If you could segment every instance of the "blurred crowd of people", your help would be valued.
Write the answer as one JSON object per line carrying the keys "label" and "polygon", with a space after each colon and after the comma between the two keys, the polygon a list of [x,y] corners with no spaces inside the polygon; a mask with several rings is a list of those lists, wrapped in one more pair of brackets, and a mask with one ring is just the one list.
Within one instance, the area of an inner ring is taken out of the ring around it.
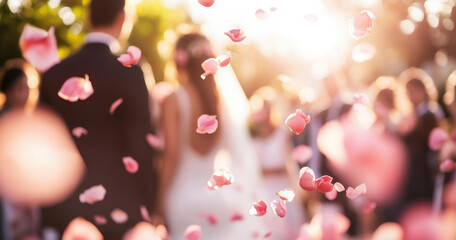
{"label": "blurred crowd of people", "polygon": [[[165,226],[171,239],[183,239],[188,225],[197,224],[203,229],[201,239],[252,239],[264,236],[270,239],[386,239],[375,236],[381,225],[388,222],[399,223],[403,230],[391,239],[454,239],[454,233],[442,231],[432,222],[418,231],[415,227],[444,215],[442,226],[454,224],[456,207],[456,179],[453,168],[442,170],[441,164],[448,159],[452,162],[456,151],[456,71],[447,77],[446,92],[439,94],[432,79],[424,70],[413,67],[405,70],[398,76],[381,76],[368,86],[349,89],[355,84],[341,71],[335,71],[321,80],[324,91],[318,96],[313,92],[292,95],[282,87],[284,83],[278,80],[257,90],[247,99],[230,67],[218,69],[217,74],[201,79],[201,63],[216,56],[208,39],[199,33],[182,35],[176,43],[174,57],[178,86],[165,82],[147,84],[140,66],[123,67],[112,52],[125,20],[124,1],[92,0],[91,11],[92,30],[80,51],[66,59],[41,75],[39,107],[50,109],[62,119],[78,150],[85,164],[85,173],[75,177],[77,184],[67,184],[69,195],[42,202],[31,194],[20,202],[14,192],[6,192],[7,184],[17,188],[25,187],[19,183],[0,183],[1,200],[0,239],[65,239],[67,226],[78,216],[99,228],[83,227],[74,236],[90,231],[99,231],[107,239],[121,239],[127,231],[142,221]],[[2,68],[0,87],[4,99],[0,117],[0,124],[8,124],[5,119],[18,111],[33,112],[33,98],[39,86],[33,82],[39,77],[24,60],[12,60]],[[367,195],[351,200],[341,193],[333,198],[321,193],[304,191],[299,185],[299,169],[310,166],[317,177],[327,175],[349,187],[367,183]],[[276,193],[288,187],[296,193],[294,201],[287,204],[286,217],[280,218],[271,210],[263,217],[249,216],[249,208],[260,198],[269,204],[277,198]],[[64,100],[58,93],[65,80],[77,76],[82,78],[86,73],[90,77],[93,96],[72,101]],[[229,168],[237,181],[214,192],[207,189],[207,182],[214,172],[221,168]],[[311,120],[302,134],[294,135],[284,122],[298,108],[311,116]],[[199,134],[195,130],[202,114],[217,116],[218,128],[213,134]],[[91,203],[81,198],[82,192],[98,184],[103,186],[104,196]],[[448,135],[436,149],[431,143],[431,134],[437,128]],[[15,156],[9,156],[0,167],[14,166]],[[340,216],[350,221],[341,231]],[[84,126],[85,134],[75,134],[74,129]],[[17,175],[26,178],[30,172],[18,170]],[[47,178],[48,171],[31,177]],[[131,231],[124,239],[138,239]],[[426,206],[413,212],[414,206]],[[111,111],[113,101],[119,103]],[[437,101],[443,96],[443,105]],[[0,176],[3,182],[9,178]]]}

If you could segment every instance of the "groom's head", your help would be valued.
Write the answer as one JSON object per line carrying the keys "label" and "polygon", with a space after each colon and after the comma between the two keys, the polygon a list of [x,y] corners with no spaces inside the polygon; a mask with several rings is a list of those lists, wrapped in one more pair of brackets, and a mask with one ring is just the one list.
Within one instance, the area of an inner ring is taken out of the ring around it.
{"label": "groom's head", "polygon": [[93,31],[100,31],[107,32],[117,38],[119,37],[123,25],[125,21],[125,0],[92,0],[90,6],[90,20]]}

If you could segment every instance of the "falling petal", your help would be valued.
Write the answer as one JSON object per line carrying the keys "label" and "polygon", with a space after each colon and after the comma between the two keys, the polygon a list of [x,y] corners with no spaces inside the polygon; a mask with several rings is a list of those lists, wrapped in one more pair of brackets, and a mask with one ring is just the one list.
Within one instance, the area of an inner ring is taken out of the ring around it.
{"label": "falling petal", "polygon": [[164,143],[163,139],[160,138],[152,134],[148,133],[147,135],[146,133],[146,139],[148,143],[152,148],[159,149],[163,149],[164,147]]}
{"label": "falling petal", "polygon": [[264,239],[265,237],[265,239],[270,237],[272,234],[272,232],[270,232],[266,233],[263,237]]}
{"label": "falling petal", "polygon": [[268,14],[262,9],[258,9],[255,13],[255,15],[258,19],[263,20],[268,18]]}
{"label": "falling petal", "polygon": [[185,233],[183,233],[187,240],[199,240],[202,234],[201,226],[197,225],[192,225],[188,226],[184,232]]}
{"label": "falling petal", "polygon": [[201,77],[203,80],[208,76],[212,74],[216,74],[216,73],[218,69],[219,62],[218,60],[213,58],[208,58],[210,59],[205,60],[201,65],[205,73],[201,75]]}
{"label": "falling petal", "polygon": [[142,217],[144,221],[149,222],[151,222],[151,218],[149,212],[146,207],[147,206],[141,205],[140,208],[140,212]]}
{"label": "falling petal", "polygon": [[276,215],[282,218],[285,217],[286,213],[286,206],[284,201],[282,200],[273,200],[273,203],[272,201],[271,206],[273,210]]}
{"label": "falling petal", "polygon": [[66,80],[60,89],[58,93],[58,96],[65,100],[72,102],[75,102],[79,100],[85,100],[93,94],[94,92],[91,81],[89,79],[88,75],[85,75],[85,78],[75,77],[70,78]]}
{"label": "falling petal", "polygon": [[233,222],[238,221],[242,221],[244,218],[244,216],[240,213],[235,213],[230,217],[230,221]]}
{"label": "falling petal", "polygon": [[86,190],[78,196],[81,203],[95,204],[93,203],[95,203],[103,200],[107,192],[105,188],[101,184],[92,187]]}
{"label": "falling petal", "polygon": [[123,100],[123,98],[120,98],[118,99],[112,103],[111,107],[110,107],[109,111],[111,115],[114,114],[115,110],[122,104]]}
{"label": "falling petal", "polygon": [[243,31],[239,29],[233,29],[224,33],[234,42],[239,42],[243,41],[246,37]]}
{"label": "falling petal", "polygon": [[292,159],[300,164],[304,164],[308,162],[310,159],[313,153],[312,148],[311,148],[308,146],[304,145],[300,145],[296,147],[292,150],[291,157]]}
{"label": "falling petal", "polygon": [[430,149],[436,151],[440,150],[445,143],[446,142],[449,140],[449,136],[447,132],[441,128],[439,127],[437,127],[432,130],[429,136],[428,144]]}
{"label": "falling petal", "polygon": [[136,160],[129,156],[125,157],[123,157],[122,162],[123,160],[123,164],[124,164],[127,171],[128,172],[133,174],[137,172],[139,170],[139,166]]}
{"label": "falling petal", "polygon": [[77,127],[73,129],[72,132],[73,136],[77,138],[81,138],[83,134],[84,135],[87,135],[88,133],[88,132],[85,128],[81,127]]}
{"label": "falling petal", "polygon": [[373,27],[373,22],[375,18],[375,16],[371,12],[367,10],[363,10],[355,15],[349,22],[349,31],[352,37],[356,39],[358,39],[365,36],[372,31]]}
{"label": "falling petal", "polygon": [[42,29],[26,24],[20,37],[19,44],[23,57],[29,62],[33,65],[41,72],[45,72],[49,69],[56,64],[60,62],[60,57],[59,59],[57,44],[54,32],[54,27],[51,27],[48,32]]}
{"label": "falling petal", "polygon": [[315,177],[314,173],[312,169],[308,167],[303,167],[300,171],[300,175],[299,184],[301,187],[303,189],[307,191],[314,191],[316,190]]}
{"label": "falling petal", "polygon": [[337,192],[334,188],[332,191],[328,192],[325,193],[325,197],[329,200],[331,201],[335,199],[336,199],[337,195]]}
{"label": "falling petal", "polygon": [[368,201],[363,207],[363,212],[367,214],[371,213],[376,209],[377,205],[377,203],[376,202]]}
{"label": "falling petal", "polygon": [[443,172],[450,172],[454,170],[455,166],[454,161],[451,159],[447,159],[441,163],[440,166],[440,171]]}
{"label": "falling petal", "polygon": [[346,194],[347,198],[352,199],[354,199],[361,195],[366,194],[367,190],[366,191],[366,186],[364,183],[358,186],[354,189],[352,187],[348,187],[347,191],[346,189]]}
{"label": "falling petal", "polygon": [[139,64],[138,63],[142,54],[140,49],[139,48],[134,46],[130,46],[127,50],[127,54],[123,54],[117,59],[120,63],[126,67],[130,67],[133,65]]}
{"label": "falling petal", "polygon": [[338,193],[339,192],[345,191],[345,187],[339,182],[336,182],[334,185],[334,187]]}
{"label": "falling petal", "polygon": [[114,209],[110,214],[112,219],[115,223],[120,224],[124,223],[128,221],[128,217],[127,213],[120,209]]}
{"label": "falling petal", "polygon": [[218,56],[216,60],[218,61],[220,67],[224,67],[228,65],[231,61],[231,53],[229,53],[225,55]]}
{"label": "falling petal", "polygon": [[217,130],[218,126],[218,120],[215,118],[218,116],[214,115],[210,115],[204,114],[200,116],[197,121],[198,127],[196,131],[197,133],[202,134],[211,134],[215,132]]}
{"label": "falling petal", "polygon": [[258,200],[260,201],[255,202],[251,208],[249,212],[250,215],[257,216],[262,216],[266,214],[267,208],[267,204],[262,200]]}
{"label": "falling petal", "polygon": [[231,185],[234,181],[234,178],[232,174],[228,169],[224,168],[220,168],[214,172],[209,181],[207,182],[209,189],[213,190],[217,190],[223,186],[227,185]]}
{"label": "falling petal", "polygon": [[294,191],[290,188],[286,188],[276,193],[281,199],[287,202],[292,202],[295,196],[295,195]]}
{"label": "falling petal", "polygon": [[107,219],[105,217],[98,215],[94,215],[94,220],[95,224],[99,225],[103,225],[107,224]]}
{"label": "falling petal", "polygon": [[213,5],[214,4],[214,0],[198,0],[198,1],[202,6],[209,7]]}
{"label": "falling petal", "polygon": [[285,122],[286,124],[292,132],[296,135],[297,135],[301,134],[304,130],[306,126],[310,121],[310,116],[307,115],[307,116],[299,109],[297,109],[295,113],[289,115]]}
{"label": "falling petal", "polygon": [[318,192],[323,193],[327,193],[333,191],[334,187],[332,183],[331,183],[333,178],[329,176],[325,175],[316,180],[315,183],[317,187]]}

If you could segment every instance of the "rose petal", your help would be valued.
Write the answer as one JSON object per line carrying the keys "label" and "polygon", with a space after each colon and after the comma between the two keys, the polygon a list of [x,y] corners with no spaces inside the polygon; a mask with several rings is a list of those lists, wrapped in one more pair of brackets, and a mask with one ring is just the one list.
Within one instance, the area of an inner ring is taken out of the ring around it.
{"label": "rose petal", "polygon": [[337,193],[336,189],[331,190],[333,191],[327,192],[325,193],[325,197],[329,200],[331,201],[335,199],[336,199],[337,195]]}
{"label": "rose petal", "polygon": [[128,221],[128,217],[127,213],[120,209],[114,209],[110,214],[113,221],[118,224],[122,224]]}
{"label": "rose petal", "polygon": [[221,169],[216,170],[211,177],[207,183],[208,184],[208,188],[212,190],[217,190],[223,186],[227,185],[231,185],[234,181],[234,178],[232,174],[228,169],[224,168],[219,168]]}
{"label": "rose petal", "polygon": [[60,62],[60,57],[59,59],[57,44],[54,32],[54,27],[51,27],[48,32],[42,29],[26,24],[20,37],[19,44],[23,57],[40,71],[45,72],[49,69],[56,64]]}
{"label": "rose petal", "polygon": [[130,67],[133,65],[139,64],[138,63],[142,54],[140,49],[134,46],[130,46],[127,50],[127,54],[123,54],[117,59],[120,63],[126,67]]}
{"label": "rose petal", "polygon": [[204,80],[208,75],[212,74],[216,74],[217,70],[218,70],[219,62],[218,60],[213,58],[208,58],[210,59],[205,60],[201,65],[205,73],[201,75],[201,78]]}
{"label": "rose petal", "polygon": [[452,159],[447,159],[441,163],[440,166],[440,171],[443,172],[448,172],[452,171],[455,167],[455,165]]}
{"label": "rose petal", "polygon": [[163,149],[164,147],[164,143],[163,139],[160,138],[152,134],[148,133],[147,135],[146,133],[146,139],[148,143],[152,148],[159,149]]}
{"label": "rose petal", "polygon": [[136,160],[129,156],[125,157],[123,157],[122,162],[123,160],[123,164],[124,164],[127,171],[128,172],[133,174],[137,172],[139,170],[139,166]]}
{"label": "rose petal", "polygon": [[239,29],[233,29],[224,33],[234,42],[239,42],[243,41],[246,37],[243,31]]}
{"label": "rose petal", "polygon": [[184,235],[187,240],[199,240],[202,234],[201,227],[198,225],[189,225],[184,232]]}
{"label": "rose petal", "polygon": [[292,202],[295,196],[295,195],[294,191],[290,188],[286,188],[276,193],[281,199],[287,202]]}
{"label": "rose petal", "polygon": [[85,75],[85,78],[75,77],[70,78],[66,80],[60,89],[58,93],[58,96],[65,100],[72,102],[75,102],[79,100],[84,100],[91,96],[94,92],[91,81],[89,79],[88,75]]}
{"label": "rose petal", "polygon": [[87,135],[88,133],[88,132],[85,128],[81,127],[77,127],[73,129],[72,132],[73,136],[77,138],[81,138],[83,134],[84,135]]}
{"label": "rose petal", "polygon": [[204,114],[200,116],[197,121],[198,127],[196,131],[197,133],[202,134],[211,134],[215,132],[217,130],[218,126],[218,120],[215,118],[218,116],[214,115],[210,115]]}
{"label": "rose petal", "polygon": [[218,56],[216,60],[218,61],[220,67],[224,67],[228,65],[230,63],[231,59],[231,53],[229,53],[225,55]]}
{"label": "rose petal", "polygon": [[376,202],[368,201],[363,207],[363,212],[367,214],[371,213],[376,209],[377,205],[377,203]]}
{"label": "rose petal", "polygon": [[255,15],[258,19],[263,20],[268,18],[268,14],[262,9],[258,9],[255,13]]}
{"label": "rose petal", "polygon": [[271,204],[272,209],[276,215],[282,218],[285,217],[286,213],[286,206],[284,201],[282,200],[273,200],[273,202]]}
{"label": "rose petal", "polygon": [[230,218],[231,223],[232,222],[237,221],[241,221],[245,218],[244,217],[241,213],[237,213],[237,212],[233,214],[232,215]]}
{"label": "rose petal", "polygon": [[249,212],[250,215],[257,216],[262,216],[266,214],[267,208],[267,204],[262,200],[258,200],[260,201],[255,202],[251,208]]}
{"label": "rose petal", "polygon": [[97,225],[103,225],[107,224],[107,219],[104,217],[100,215],[94,215],[94,220]]}
{"label": "rose petal", "polygon": [[315,177],[314,173],[312,169],[308,167],[303,167],[300,171],[300,175],[299,184],[301,188],[307,191],[314,191],[316,190]]}
{"label": "rose petal", "polygon": [[110,107],[109,111],[111,115],[114,114],[115,110],[122,104],[123,100],[123,98],[120,98],[118,99],[112,103],[112,105]]}
{"label": "rose petal", "polygon": [[333,191],[334,187],[332,183],[331,183],[333,178],[329,176],[325,175],[316,180],[315,183],[317,187],[317,190],[321,193],[327,193]]}
{"label": "rose petal", "polygon": [[372,31],[373,26],[373,22],[375,18],[375,16],[371,12],[367,10],[363,10],[355,15],[350,21],[349,24],[349,31],[352,37],[356,39],[358,39],[365,36]]}
{"label": "rose petal", "polygon": [[214,4],[214,0],[198,0],[198,2],[202,5],[206,7],[209,7],[213,5]]}
{"label": "rose petal", "polygon": [[363,194],[366,194],[367,190],[366,191],[366,186],[364,183],[356,187],[356,189],[351,188],[353,187],[348,187],[347,191],[346,189],[346,194],[347,198],[352,199],[354,199]]}
{"label": "rose petal", "polygon": [[149,222],[151,222],[151,218],[149,212],[146,207],[147,206],[141,205],[140,208],[140,212],[142,217],[144,221]]}
{"label": "rose petal", "polygon": [[447,132],[441,128],[439,127],[437,127],[432,130],[429,136],[428,143],[430,149],[436,151],[440,150],[445,143],[445,142],[449,141],[449,136]]}
{"label": "rose petal", "polygon": [[103,185],[99,184],[101,185],[96,185],[86,190],[78,196],[81,203],[95,204],[93,203],[95,203],[103,200],[107,192]]}
{"label": "rose petal", "polygon": [[310,159],[313,153],[312,148],[308,147],[310,146],[302,145],[298,145],[298,146],[294,148],[291,154],[291,157],[292,159],[300,164],[303,164],[307,163]]}
{"label": "rose petal", "polygon": [[297,135],[301,134],[304,130],[306,126],[310,121],[310,116],[306,116],[300,109],[297,109],[295,113],[289,115],[285,122],[286,124],[292,132],[296,135]]}
{"label": "rose petal", "polygon": [[265,238],[265,239],[270,237],[272,234],[272,232],[269,232],[265,234],[263,238]]}
{"label": "rose petal", "polygon": [[345,187],[339,182],[336,182],[334,185],[334,187],[338,193],[339,192],[345,191]]}

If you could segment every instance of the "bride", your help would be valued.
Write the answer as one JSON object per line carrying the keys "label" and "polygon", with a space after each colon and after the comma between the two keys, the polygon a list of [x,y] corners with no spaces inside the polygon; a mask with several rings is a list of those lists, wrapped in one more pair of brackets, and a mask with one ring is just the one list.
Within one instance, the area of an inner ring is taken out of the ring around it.
{"label": "bride", "polygon": [[[202,239],[249,239],[254,234],[266,234],[260,218],[248,215],[251,206],[262,195],[259,167],[247,134],[246,120],[248,112],[248,105],[247,100],[232,70],[227,67],[218,69],[217,75],[217,82],[211,74],[204,80],[200,78],[203,71],[201,65],[206,59],[214,57],[209,41],[200,34],[189,34],[181,37],[177,42],[175,52],[175,61],[180,87],[164,101],[161,120],[165,139],[165,148],[163,156],[163,162],[162,181],[160,195],[161,199],[161,207],[170,235],[172,239],[184,239],[183,233],[188,226],[194,224],[200,225],[202,230]],[[210,191],[207,186],[207,182],[215,171],[222,167],[227,167],[233,174],[235,182],[216,191]],[[220,125],[214,134],[196,134],[197,118],[203,114],[216,115]]]}

